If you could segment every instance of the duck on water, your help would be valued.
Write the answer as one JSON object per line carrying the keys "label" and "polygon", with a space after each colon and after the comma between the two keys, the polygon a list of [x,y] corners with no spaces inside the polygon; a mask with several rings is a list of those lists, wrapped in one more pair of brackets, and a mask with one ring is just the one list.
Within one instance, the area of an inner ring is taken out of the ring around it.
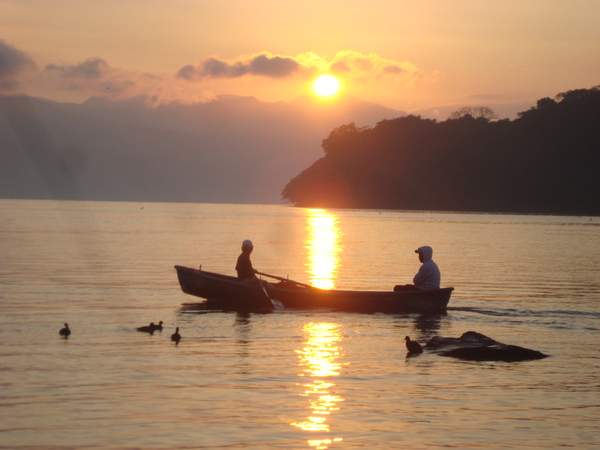
{"label": "duck on water", "polygon": [[71,331],[67,323],[64,323],[64,328],[63,328],[59,331],[59,335],[63,336],[64,338],[68,338],[68,337],[71,333]]}
{"label": "duck on water", "polygon": [[161,320],[157,325],[152,322],[147,326],[138,327],[136,331],[150,333],[151,335],[154,331],[159,330],[157,331],[162,331],[163,327],[162,326],[163,322]]}
{"label": "duck on water", "polygon": [[421,345],[416,341],[412,341],[409,336],[406,336],[404,340],[406,341],[406,348],[408,349],[408,353],[411,354],[418,354],[423,352],[423,349]]}
{"label": "duck on water", "polygon": [[179,333],[179,327],[177,327],[175,333],[174,332],[171,336],[171,341],[175,342],[177,345],[181,339],[181,335]]}

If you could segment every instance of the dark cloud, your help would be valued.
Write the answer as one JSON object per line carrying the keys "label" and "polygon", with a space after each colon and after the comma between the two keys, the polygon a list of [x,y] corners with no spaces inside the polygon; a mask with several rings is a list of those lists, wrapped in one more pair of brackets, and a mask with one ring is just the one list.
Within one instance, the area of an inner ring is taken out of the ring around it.
{"label": "dark cloud", "polygon": [[85,80],[93,80],[102,78],[110,71],[110,67],[106,60],[97,57],[93,57],[77,65],[71,65],[61,66],[53,64],[50,64],[46,66],[45,70],[49,72],[56,72],[65,78],[71,78]]}
{"label": "dark cloud", "polygon": [[383,68],[382,71],[383,74],[394,75],[402,74],[403,70],[401,67],[395,65],[391,65]]}
{"label": "dark cloud", "polygon": [[27,70],[33,70],[37,68],[36,63],[24,52],[7,43],[3,40],[0,40],[0,90],[14,90],[19,84],[16,78],[19,74]]}
{"label": "dark cloud", "polygon": [[274,78],[284,78],[294,74],[299,71],[300,65],[294,60],[290,58],[278,57],[280,56],[270,57],[264,54],[256,57],[249,64],[251,73],[257,75]]}
{"label": "dark cloud", "polygon": [[186,65],[179,70],[177,74],[177,78],[182,78],[188,80],[193,80],[195,77],[195,67],[192,65]]}
{"label": "dark cloud", "polygon": [[209,58],[202,63],[197,67],[200,77],[219,78],[233,78],[240,77],[246,74],[248,71],[246,66],[240,62],[230,65],[214,58]]}
{"label": "dark cloud", "polygon": [[46,79],[45,81],[55,88],[73,92],[81,92],[91,95],[118,98],[144,93],[148,90],[152,91],[161,82],[162,78],[149,74],[142,74],[135,72],[127,72],[113,67],[104,59],[97,57],[92,57],[80,63],[70,65],[48,64],[42,74]]}
{"label": "dark cloud", "polygon": [[302,70],[302,66],[292,58],[287,57],[275,56],[268,54],[261,54],[243,61],[238,61],[231,63],[214,58],[209,58],[203,61],[196,66],[188,65],[181,68],[177,74],[177,77],[190,80],[209,78],[237,78],[249,75],[261,76],[269,78],[285,78],[294,75]]}

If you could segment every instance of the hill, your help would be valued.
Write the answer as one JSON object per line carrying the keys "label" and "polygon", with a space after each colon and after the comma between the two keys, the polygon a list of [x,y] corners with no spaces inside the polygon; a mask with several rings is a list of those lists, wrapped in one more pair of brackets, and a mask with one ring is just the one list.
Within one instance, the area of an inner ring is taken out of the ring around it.
{"label": "hill", "polygon": [[325,154],[287,184],[282,193],[284,199],[297,206],[310,207],[427,210],[600,215],[600,86],[589,89],[580,89],[558,94],[555,99],[543,98],[532,108],[519,114],[518,119],[493,121],[468,115],[443,122],[411,116],[382,121],[372,127],[349,124],[335,128],[321,144]]}

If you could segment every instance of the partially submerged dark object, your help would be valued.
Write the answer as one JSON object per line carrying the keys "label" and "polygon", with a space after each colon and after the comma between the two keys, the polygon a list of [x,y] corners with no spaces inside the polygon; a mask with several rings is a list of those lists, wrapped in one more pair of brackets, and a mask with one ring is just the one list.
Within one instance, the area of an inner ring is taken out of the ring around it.
{"label": "partially submerged dark object", "polygon": [[442,356],[452,357],[465,360],[476,361],[498,361],[511,362],[542,359],[549,356],[537,351],[517,346],[504,344],[477,332],[470,331],[465,333],[459,338],[444,338],[439,336],[435,336],[426,344],[425,349],[438,353]]}
{"label": "partially submerged dark object", "polygon": [[437,313],[445,311],[453,289],[452,287],[434,290],[422,290],[418,289],[398,291],[354,291],[318,289],[289,279],[276,284],[256,282],[252,283],[243,282],[234,277],[180,266],[175,266],[182,291],[188,294],[207,299],[205,307],[226,310],[274,310],[277,304],[287,309],[318,309],[323,308],[344,311],[375,313],[374,312],[390,313],[401,312]]}

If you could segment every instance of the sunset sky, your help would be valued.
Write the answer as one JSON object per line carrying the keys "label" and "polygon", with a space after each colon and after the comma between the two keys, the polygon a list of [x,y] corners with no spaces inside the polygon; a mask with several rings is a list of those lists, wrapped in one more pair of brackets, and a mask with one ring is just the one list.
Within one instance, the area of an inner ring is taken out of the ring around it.
{"label": "sunset sky", "polygon": [[598,0],[384,0],[359,1],[203,0],[0,0],[0,94],[24,93],[60,101],[81,102],[95,94],[121,98],[142,94],[150,96],[154,104],[171,101],[194,102],[229,94],[251,96],[267,102],[290,101],[301,95],[314,95],[311,82],[322,72],[337,76],[342,93],[386,106],[407,111],[452,104],[516,103],[533,101],[571,89],[588,88],[600,84],[600,4]]}

